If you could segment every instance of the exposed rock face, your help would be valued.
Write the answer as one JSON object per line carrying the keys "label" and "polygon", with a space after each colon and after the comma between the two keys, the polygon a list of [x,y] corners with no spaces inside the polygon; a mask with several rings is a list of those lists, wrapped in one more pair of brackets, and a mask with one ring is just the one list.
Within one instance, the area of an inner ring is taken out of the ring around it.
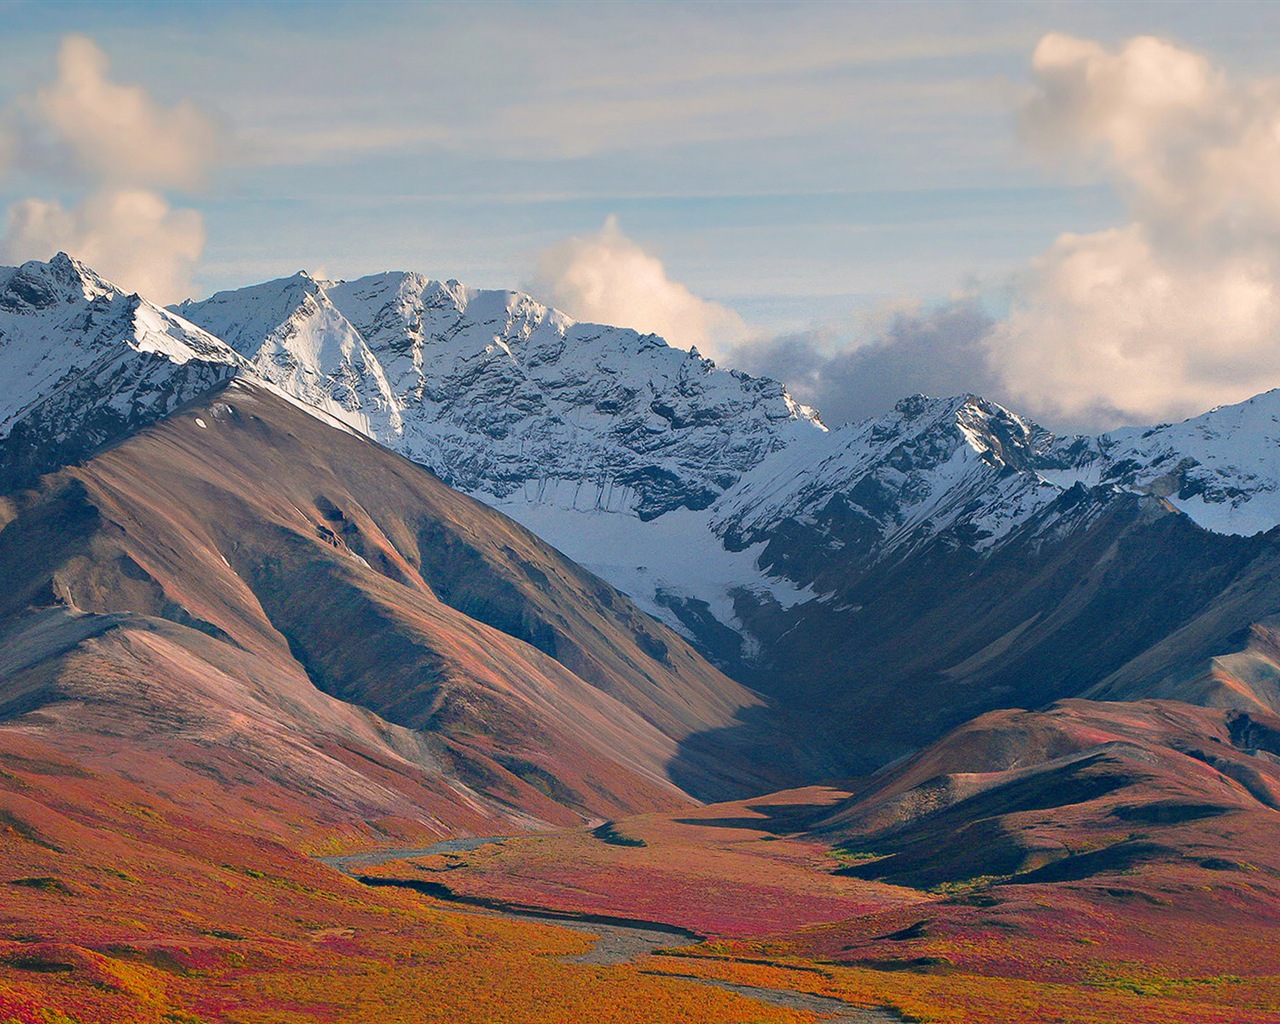
{"label": "exposed rock face", "polygon": [[954,399],[931,399],[920,395],[902,400],[887,416],[835,430],[830,437],[787,454],[800,457],[771,459],[737,485],[716,507],[713,528],[734,548],[769,539],[784,522],[799,522],[819,529],[823,520],[840,520],[842,535],[823,538],[842,547],[851,544],[870,562],[902,555],[944,535],[976,552],[991,548],[1060,495],[1062,489],[1044,480],[1036,470],[1052,462],[1048,452],[1054,435],[1000,406],[971,395]]}
{"label": "exposed rock face", "polygon": [[1063,439],[1052,453],[1064,469],[1051,477],[1066,483],[1077,481],[1146,493],[1162,498],[1204,528],[1213,532],[1246,535],[1267,531],[1280,524],[1280,390],[1272,390],[1235,405],[1221,407],[1181,423],[1120,430],[1094,438]]}
{"label": "exposed rock face", "polygon": [[136,295],[125,294],[70,257],[60,254],[48,263],[30,262],[16,268],[0,268],[0,477],[0,483],[10,483],[79,458],[96,447],[155,420],[226,379],[247,365],[230,347],[208,333]]}
{"label": "exposed rock face", "polygon": [[428,466],[454,487],[500,499],[518,495],[593,509],[621,509],[647,520],[677,508],[705,509],[745,471],[798,436],[822,432],[814,414],[793,401],[778,382],[715,369],[711,362],[631,330],[577,322],[518,293],[476,290],[410,273],[387,273],[347,283],[320,282],[303,275],[176,306],[178,312],[228,341],[265,377],[299,397],[342,415],[386,445]]}

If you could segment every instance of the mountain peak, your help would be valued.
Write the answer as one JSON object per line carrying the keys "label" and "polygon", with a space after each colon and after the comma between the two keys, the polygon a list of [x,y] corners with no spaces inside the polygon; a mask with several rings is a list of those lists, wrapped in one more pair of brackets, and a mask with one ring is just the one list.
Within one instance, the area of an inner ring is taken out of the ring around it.
{"label": "mountain peak", "polygon": [[578,322],[518,291],[472,289],[454,279],[439,281],[414,272],[387,272],[345,282],[274,282],[175,306],[175,310],[227,341],[270,381],[345,418],[378,440],[427,466],[462,490],[501,499],[537,493],[537,502],[634,512],[647,519],[677,508],[704,509],[744,472],[789,443],[792,434],[823,430],[815,414],[793,401],[779,382],[717,370],[711,361],[630,329]]}
{"label": "mountain peak", "polygon": [[222,342],[196,326],[134,294],[126,294],[73,257],[60,252],[47,262],[29,261],[16,268],[0,268],[0,438],[7,442],[0,454],[0,484],[60,465],[159,417],[237,371],[244,363]]}
{"label": "mountain peak", "polygon": [[46,309],[60,305],[122,294],[122,290],[102,278],[80,261],[60,251],[47,262],[35,260],[28,261],[17,267],[0,268],[0,309],[13,311]]}
{"label": "mountain peak", "polygon": [[63,281],[74,288],[79,287],[82,297],[91,300],[101,296],[125,294],[125,290],[102,277],[82,261],[64,252],[60,251],[52,257],[47,266],[56,279]]}

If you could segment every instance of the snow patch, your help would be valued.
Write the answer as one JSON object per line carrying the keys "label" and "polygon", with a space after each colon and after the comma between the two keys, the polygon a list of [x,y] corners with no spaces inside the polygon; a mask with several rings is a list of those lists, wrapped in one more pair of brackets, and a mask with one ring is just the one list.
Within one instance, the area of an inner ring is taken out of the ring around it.
{"label": "snow patch", "polygon": [[787,608],[815,597],[812,592],[763,573],[756,562],[765,545],[759,544],[739,552],[728,551],[712,529],[708,511],[675,510],[647,523],[629,513],[599,509],[588,510],[490,499],[495,507],[633,599],[646,612],[682,632],[688,632],[673,611],[658,595],[667,594],[706,603],[711,613],[723,624],[734,626],[733,591],[742,590],[769,596]]}

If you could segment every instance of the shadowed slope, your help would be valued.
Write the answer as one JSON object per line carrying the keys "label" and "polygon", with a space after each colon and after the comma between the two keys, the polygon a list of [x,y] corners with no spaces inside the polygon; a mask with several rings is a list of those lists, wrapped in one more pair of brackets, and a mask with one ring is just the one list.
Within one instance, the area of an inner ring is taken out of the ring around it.
{"label": "shadowed slope", "polygon": [[[11,619],[30,607],[62,607],[74,616],[132,613],[131,627],[150,637],[158,630],[192,658],[215,665],[234,659],[271,706],[277,679],[306,680],[335,697],[370,709],[393,724],[429,735],[435,765],[465,785],[546,820],[679,805],[687,790],[708,795],[764,787],[778,777],[770,766],[752,767],[743,751],[707,749],[683,760],[678,744],[692,734],[728,727],[760,700],[707,665],[680,639],[637,611],[630,602],[497,513],[452,491],[421,469],[355,434],[331,426],[263,388],[239,381],[89,461],[2,501],[0,570],[13,584],[0,598],[0,615]],[[71,673],[58,690],[8,683],[1,700],[19,714],[53,698],[82,700],[92,673]]]}
{"label": "shadowed slope", "polygon": [[[1086,493],[1082,487],[1049,505],[999,549],[985,558],[945,538],[899,561],[871,565],[842,549],[822,552],[832,594],[788,610],[742,597],[738,610],[764,646],[760,663],[740,676],[793,708],[846,753],[846,772],[861,773],[910,753],[971,718],[1002,706],[1040,707],[1059,699],[1096,696],[1125,700],[1168,698],[1255,711],[1275,711],[1276,688],[1260,661],[1232,676],[1224,667],[1195,687],[1182,681],[1205,673],[1210,660],[1245,648],[1252,626],[1280,613],[1275,570],[1280,544],[1275,533],[1246,538],[1209,533],[1151,498]],[[812,539],[801,529],[789,536],[784,523],[769,546],[774,558],[812,556]],[[833,498],[828,529],[843,521]]]}
{"label": "shadowed slope", "polygon": [[1143,866],[1160,864],[1167,880],[1170,866],[1242,871],[1262,868],[1271,880],[1280,876],[1274,843],[1280,824],[1280,719],[1159,701],[1113,704],[1074,700],[1062,702],[1046,712],[996,711],[970,722],[901,765],[878,773],[815,828],[877,858],[847,869],[858,876],[916,885],[935,885],[998,875],[1016,882],[1069,881],[1133,873]]}

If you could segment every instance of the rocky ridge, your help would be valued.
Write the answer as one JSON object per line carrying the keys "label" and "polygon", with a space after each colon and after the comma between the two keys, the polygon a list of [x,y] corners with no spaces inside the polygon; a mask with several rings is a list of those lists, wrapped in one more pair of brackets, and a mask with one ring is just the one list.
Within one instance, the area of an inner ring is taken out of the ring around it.
{"label": "rocky ridge", "polygon": [[60,254],[47,263],[29,262],[15,268],[0,268],[0,439],[6,447],[0,462],[0,483],[14,481],[77,459],[98,446],[157,419],[247,367],[247,363],[217,337],[138,295],[125,293],[70,256]]}
{"label": "rocky ridge", "polygon": [[926,566],[946,563],[955,587],[1004,551],[1014,563],[1052,551],[1106,521],[1142,524],[1173,513],[1212,535],[1254,535],[1280,523],[1280,391],[1179,424],[1065,439],[980,396],[905,398],[887,415],[829,430],[777,382],[717,368],[709,361],[630,330],[580,323],[517,292],[478,290],[412,273],[384,273],[349,282],[326,282],[301,274],[164,310],[115,288],[67,256],[0,272],[0,356],[10,382],[3,406],[5,476],[67,461],[168,411],[229,375],[247,375],[433,469],[444,481],[503,510],[730,665],[767,664],[775,625],[832,617],[853,623],[865,603],[864,587],[894,566],[914,564],[903,578],[942,578]]}
{"label": "rocky ridge", "polygon": [[318,282],[305,274],[176,306],[175,311],[228,341],[260,375],[287,391],[344,418],[388,446],[432,468],[443,480],[471,494],[590,510],[624,511],[647,521],[673,509],[706,509],[746,471],[799,437],[824,431],[814,412],[796,403],[777,382],[717,368],[696,354],[673,349],[655,335],[574,321],[520,293],[477,290],[411,273],[385,273],[350,282]]}

